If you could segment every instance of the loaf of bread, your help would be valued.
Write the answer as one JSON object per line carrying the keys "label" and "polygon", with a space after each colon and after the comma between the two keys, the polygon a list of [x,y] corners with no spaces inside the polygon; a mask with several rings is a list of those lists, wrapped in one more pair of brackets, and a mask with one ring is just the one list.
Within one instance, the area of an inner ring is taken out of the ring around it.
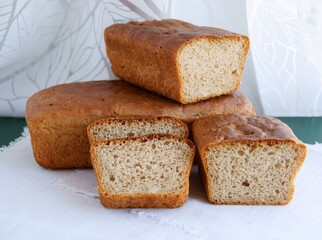
{"label": "loaf of bread", "polygon": [[217,96],[230,93],[239,87],[246,57],[249,46],[249,41],[248,37],[220,29],[208,27],[201,27],[177,20],[165,20],[155,21],[135,22],[131,22],[124,24],[115,24],[105,29],[105,38],[107,54],[112,66],[113,73],[122,79],[139,86],[177,101],[184,104],[191,103]]}
{"label": "loaf of bread", "polygon": [[129,118],[109,118],[96,121],[88,125],[87,130],[88,135],[90,143],[100,140],[106,140],[122,138],[133,137],[138,137],[150,134],[169,134],[185,138],[188,138],[189,133],[187,125],[181,121],[177,119],[169,117],[131,117]]}
{"label": "loaf of bread", "polygon": [[261,204],[278,205],[287,204],[292,198],[294,190],[294,179],[306,156],[306,146],[300,142],[289,127],[277,119],[265,116],[248,116],[226,115],[219,115],[219,116],[200,119],[194,122],[192,127],[194,140],[200,156],[200,160],[199,169],[203,179],[204,185],[209,201],[218,204]]}
{"label": "loaf of bread", "polygon": [[183,105],[129,84],[124,81],[116,80],[118,81],[98,81],[64,84],[48,88],[35,94],[28,100],[26,110],[26,119],[30,133],[34,156],[38,164],[44,167],[53,169],[66,168],[82,168],[91,167],[89,148],[89,141],[87,135],[87,127],[89,123],[101,119],[111,117],[152,116],[168,116],[177,118],[188,124],[201,117],[225,113],[237,113],[254,115],[255,113],[252,103],[238,91],[231,94],[188,105]]}
{"label": "loaf of bread", "polygon": [[146,135],[142,137],[138,137],[109,140],[105,140],[94,142],[91,146],[91,153],[93,164],[98,181],[98,188],[101,202],[105,207],[114,208],[173,208],[178,207],[184,204],[188,198],[189,186],[189,177],[194,157],[195,149],[193,143],[188,139],[166,134],[157,134],[153,135]]}

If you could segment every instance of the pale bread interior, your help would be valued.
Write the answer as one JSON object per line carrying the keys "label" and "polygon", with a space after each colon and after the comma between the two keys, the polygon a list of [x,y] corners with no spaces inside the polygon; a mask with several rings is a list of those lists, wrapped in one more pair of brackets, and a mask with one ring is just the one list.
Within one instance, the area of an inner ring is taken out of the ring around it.
{"label": "pale bread interior", "polygon": [[150,140],[144,141],[137,140],[119,141],[113,142],[108,145],[103,143],[95,148],[96,159],[95,164],[96,171],[100,174],[99,180],[102,192],[110,194],[167,194],[180,193],[184,190],[186,182],[186,178],[189,174],[194,154],[193,150],[186,142],[171,138],[167,138],[159,139],[155,138]]}
{"label": "pale bread interior", "polygon": [[244,57],[247,44],[243,38],[237,39],[215,40],[209,40],[204,38],[200,38],[185,45],[178,54],[178,62],[179,70],[182,80],[182,98],[188,102],[194,101],[197,99],[204,99],[213,96],[217,96],[228,93],[235,89],[239,86],[244,64]]}
{"label": "pale bread interior", "polygon": [[145,119],[137,120],[127,119],[115,119],[111,121],[102,122],[101,124],[95,124],[90,127],[90,132],[89,137],[91,140],[91,142],[99,140],[103,140],[123,138],[132,137],[137,137],[149,134],[169,134],[181,137],[188,137],[187,130],[179,122],[175,121],[170,118],[161,118],[157,120]]}
{"label": "pale bread interior", "polygon": [[298,169],[300,159],[303,153],[301,149],[295,144],[286,143],[270,145],[266,143],[250,144],[235,143],[231,145],[227,144],[223,144],[212,147],[205,154],[209,175],[207,180],[210,188],[209,199],[214,203],[234,204],[238,203],[245,204],[286,204],[291,200],[293,193],[293,183],[297,167]]}

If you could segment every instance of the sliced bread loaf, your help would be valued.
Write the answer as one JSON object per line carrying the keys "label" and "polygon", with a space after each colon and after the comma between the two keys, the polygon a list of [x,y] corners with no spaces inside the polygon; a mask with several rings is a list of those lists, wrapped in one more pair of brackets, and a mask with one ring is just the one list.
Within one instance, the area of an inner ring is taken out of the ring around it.
{"label": "sliced bread loaf", "polygon": [[181,121],[174,118],[168,117],[132,117],[130,118],[111,118],[99,120],[92,123],[88,126],[87,130],[90,143],[99,140],[105,140],[121,138],[134,137],[139,137],[144,135],[153,134],[170,134],[185,138],[187,138],[189,134],[188,128],[186,124]]}
{"label": "sliced bread loaf", "polygon": [[191,169],[195,151],[193,143],[187,139],[167,134],[157,134],[155,135],[146,135],[141,137],[122,139],[104,140],[93,143],[91,147],[91,153],[93,164],[98,181],[98,188],[101,202],[105,207],[114,208],[171,208],[178,207],[184,204],[188,197],[189,187],[189,176]]}
{"label": "sliced bread loaf", "polygon": [[191,103],[217,96],[230,93],[239,87],[246,57],[249,47],[249,37],[216,28],[196,26],[179,20],[168,19],[159,21],[130,22],[125,24],[115,24],[105,29],[105,38],[107,54],[112,65],[112,69],[115,75],[129,82],[177,101],[184,104]]}
{"label": "sliced bread loaf", "polygon": [[294,179],[306,156],[306,147],[296,137],[290,128],[280,120],[265,116],[253,116],[253,117],[230,115],[219,115],[219,116],[200,119],[193,123],[193,134],[194,140],[200,155],[200,161],[199,168],[203,178],[205,191],[206,191],[209,201],[218,204],[265,204],[276,205],[287,204],[292,198],[294,190]]}

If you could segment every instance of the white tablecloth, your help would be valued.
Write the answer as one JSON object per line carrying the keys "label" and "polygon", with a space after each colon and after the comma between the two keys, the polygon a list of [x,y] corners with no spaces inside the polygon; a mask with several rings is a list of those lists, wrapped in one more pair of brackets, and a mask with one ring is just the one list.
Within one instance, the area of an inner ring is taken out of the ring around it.
{"label": "white tablecloth", "polygon": [[24,136],[8,147],[1,150],[0,155],[0,239],[48,239],[137,239],[248,239],[322,239],[322,145],[308,145],[308,155],[300,172],[297,177],[294,198],[288,206],[218,206],[208,203],[205,196],[195,166],[190,179],[191,184],[189,200],[183,207],[175,209],[135,209],[115,210],[102,207],[97,196],[96,181],[93,170],[67,170],[55,171],[43,169],[36,164],[33,157],[28,130]]}

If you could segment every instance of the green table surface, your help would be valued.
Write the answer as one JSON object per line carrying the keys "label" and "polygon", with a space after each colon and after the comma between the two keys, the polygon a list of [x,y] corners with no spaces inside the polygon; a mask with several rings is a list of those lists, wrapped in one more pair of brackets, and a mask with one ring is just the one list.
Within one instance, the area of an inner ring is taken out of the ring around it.
{"label": "green table surface", "polygon": [[[287,124],[291,127],[298,138],[304,142],[312,144],[316,142],[322,143],[322,117],[280,117],[279,119]],[[21,135],[24,127],[26,126],[26,122],[24,118],[18,118],[0,117],[0,146],[5,146],[7,145]]]}

